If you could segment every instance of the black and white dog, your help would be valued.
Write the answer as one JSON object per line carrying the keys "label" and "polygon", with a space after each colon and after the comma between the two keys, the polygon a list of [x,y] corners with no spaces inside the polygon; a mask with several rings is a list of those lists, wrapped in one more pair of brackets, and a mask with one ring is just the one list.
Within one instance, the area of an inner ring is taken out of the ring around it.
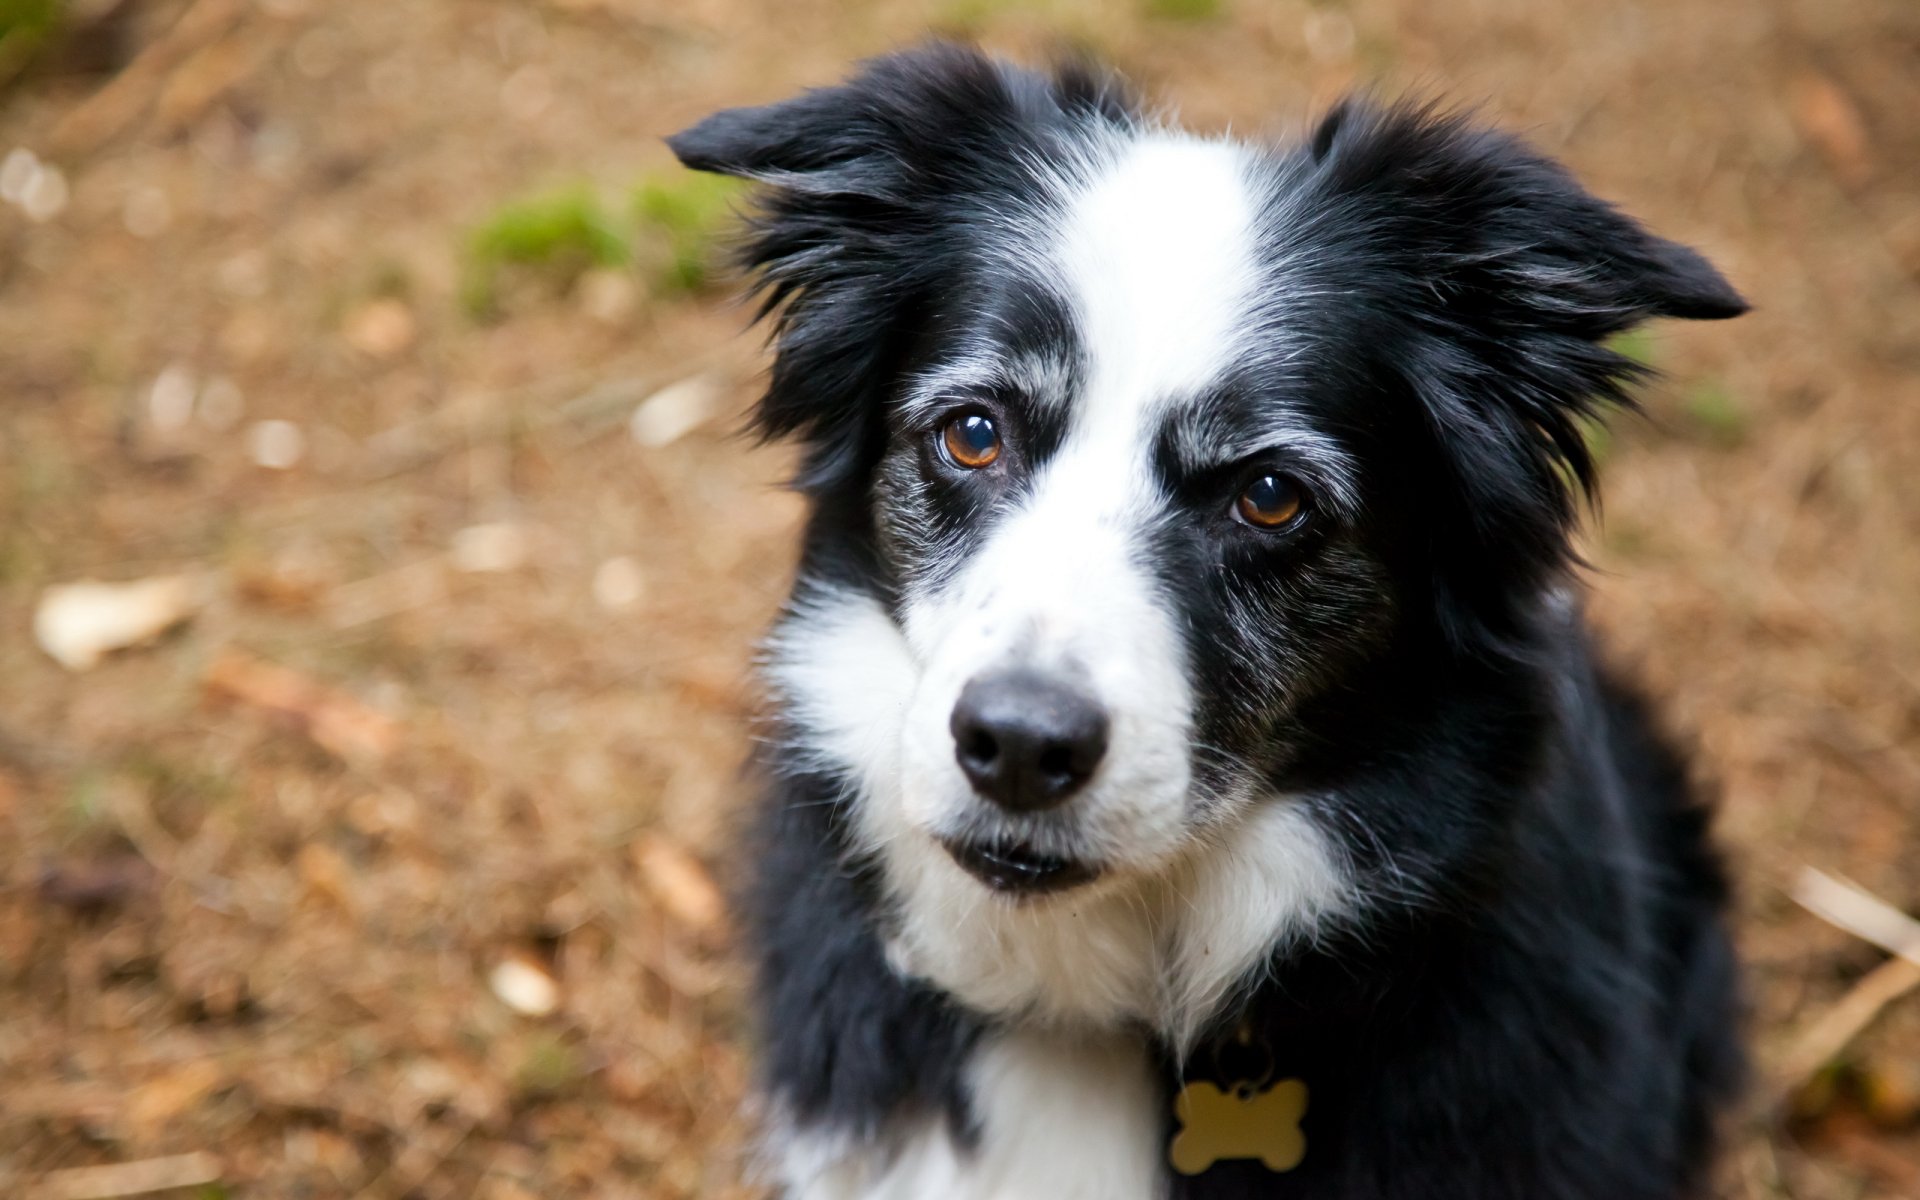
{"label": "black and white dog", "polygon": [[1112,80],[1086,68],[1039,76],[950,45],[875,60],[851,82],[767,107],[722,112],[671,140],[684,163],[764,185],[745,251],[776,324],[777,355],[757,424],[805,446],[799,485],[813,501],[798,585],[769,645],[777,705],[744,922],[754,957],[774,1171],[793,1200],[1146,1200],[1161,1197],[1676,1200],[1703,1187],[1715,1116],[1739,1076],[1734,966],[1722,923],[1723,881],[1678,763],[1634,699],[1597,671],[1575,592],[1568,535],[1595,474],[1583,427],[1642,373],[1605,341],[1648,317],[1731,318],[1746,305],[1702,257],[1645,231],[1513,139],[1426,109],[1341,106],[1296,148],[1190,136],[1141,115]]}

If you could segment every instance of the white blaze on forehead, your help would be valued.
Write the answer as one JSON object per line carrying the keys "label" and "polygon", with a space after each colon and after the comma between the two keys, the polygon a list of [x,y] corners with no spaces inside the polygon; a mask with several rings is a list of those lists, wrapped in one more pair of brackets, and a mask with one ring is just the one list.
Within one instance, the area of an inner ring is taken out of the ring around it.
{"label": "white blaze on forehead", "polygon": [[1079,424],[1122,425],[1142,435],[1141,423],[1163,402],[1201,388],[1231,363],[1257,281],[1257,197],[1250,183],[1249,154],[1242,146],[1158,133],[1126,144],[1085,182],[1064,208],[1055,253],[1084,352],[1087,375]]}

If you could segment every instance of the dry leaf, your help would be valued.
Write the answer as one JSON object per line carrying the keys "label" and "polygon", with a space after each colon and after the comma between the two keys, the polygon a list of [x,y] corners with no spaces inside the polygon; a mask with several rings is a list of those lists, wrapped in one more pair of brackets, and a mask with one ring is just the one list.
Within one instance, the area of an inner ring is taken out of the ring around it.
{"label": "dry leaf", "polygon": [[124,583],[85,581],[49,587],[42,595],[34,616],[34,633],[43,650],[72,672],[88,670],[111,652],[147,643],[190,618],[204,603],[204,586],[191,575],[172,575]]}
{"label": "dry leaf", "polygon": [[135,1090],[128,1104],[127,1117],[142,1141],[150,1138],[176,1117],[184,1113],[224,1084],[226,1077],[218,1062],[203,1059],[184,1064],[156,1079],[144,1083]]}
{"label": "dry leaf", "polygon": [[351,870],[345,860],[337,851],[321,843],[308,843],[302,846],[296,857],[296,866],[300,877],[312,894],[351,915],[357,912],[354,888],[351,881]]}
{"label": "dry leaf", "polygon": [[399,731],[396,722],[352,697],[329,689],[300,672],[230,651],[211,663],[203,681],[209,693],[258,708],[288,722],[325,750],[347,761],[377,761],[392,751]]}
{"label": "dry leaf", "polygon": [[75,912],[95,913],[119,907],[130,899],[150,892],[157,881],[156,872],[146,860],[136,855],[123,854],[96,861],[58,865],[44,869],[38,881],[37,893],[44,902]]}
{"label": "dry leaf", "polygon": [[383,298],[362,305],[347,316],[342,329],[345,340],[355,349],[371,358],[385,360],[397,356],[413,344],[417,335],[417,320],[406,304],[394,298]]}
{"label": "dry leaf", "polygon": [[667,386],[641,402],[633,412],[629,424],[630,435],[643,446],[658,448],[673,443],[706,421],[719,399],[719,384],[709,376],[695,376]]}
{"label": "dry leaf", "polygon": [[661,836],[648,834],[635,841],[631,852],[646,888],[659,905],[673,918],[696,932],[705,933],[717,929],[725,918],[725,902],[723,894],[705,867],[686,849]]}
{"label": "dry leaf", "polygon": [[1851,187],[1866,183],[1873,173],[1871,149],[1865,123],[1856,104],[1835,81],[1823,75],[1809,73],[1797,77],[1791,85],[1790,96],[1794,119],[1803,137],[1817,148],[1843,183]]}

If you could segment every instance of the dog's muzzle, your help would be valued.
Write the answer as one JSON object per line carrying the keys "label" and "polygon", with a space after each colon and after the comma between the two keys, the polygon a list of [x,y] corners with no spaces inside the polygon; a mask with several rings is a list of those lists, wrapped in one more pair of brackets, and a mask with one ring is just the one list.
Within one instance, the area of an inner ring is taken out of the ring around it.
{"label": "dog's muzzle", "polygon": [[[949,719],[956,761],[976,794],[1009,817],[1028,817],[1059,808],[1084,789],[1106,755],[1111,724],[1105,708],[1074,684],[1027,668],[989,673],[974,678],[963,689]],[[1086,863],[1044,852],[1018,839],[1000,838],[943,840],[943,845],[960,866],[998,892],[1028,895],[1060,890],[1092,880],[1098,871]]]}

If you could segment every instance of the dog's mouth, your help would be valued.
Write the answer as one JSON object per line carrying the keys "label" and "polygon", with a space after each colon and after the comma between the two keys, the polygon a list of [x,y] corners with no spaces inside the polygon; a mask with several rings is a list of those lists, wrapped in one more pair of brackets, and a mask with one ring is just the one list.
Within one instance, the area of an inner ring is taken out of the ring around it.
{"label": "dog's mouth", "polygon": [[1032,896],[1060,891],[1090,882],[1100,873],[1097,866],[1083,861],[1042,853],[1025,842],[942,840],[941,844],[960,866],[995,891],[1014,896]]}

